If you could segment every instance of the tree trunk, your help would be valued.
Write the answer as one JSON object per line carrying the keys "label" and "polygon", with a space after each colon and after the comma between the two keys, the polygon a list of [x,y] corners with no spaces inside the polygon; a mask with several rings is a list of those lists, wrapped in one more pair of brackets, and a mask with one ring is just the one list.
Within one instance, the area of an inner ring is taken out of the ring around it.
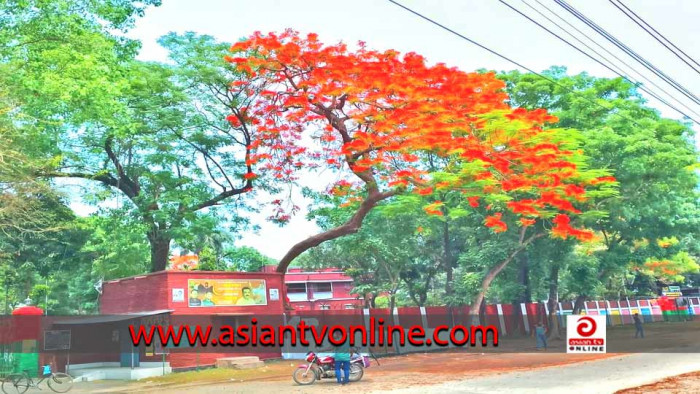
{"label": "tree trunk", "polygon": [[496,277],[507,265],[520,250],[520,248],[510,256],[488,271],[481,284],[481,288],[475,298],[471,303],[469,312],[471,324],[478,325],[480,321],[479,319],[481,306],[484,301],[486,292],[487,292],[492,282]]}
{"label": "tree trunk", "polygon": [[485,299],[482,299],[482,302],[479,308],[479,321],[482,322],[486,322],[486,304]]}
{"label": "tree trunk", "polygon": [[512,312],[509,317],[512,323],[512,327],[510,331],[512,336],[516,333],[520,333],[521,326],[524,332],[524,327],[522,327],[522,320],[521,303],[517,300],[512,302],[511,307],[512,305]]}
{"label": "tree trunk", "polygon": [[531,288],[529,278],[529,256],[527,252],[519,254],[517,258],[518,264],[518,282],[522,287],[523,289],[517,302],[524,303],[529,303],[531,300]]}
{"label": "tree trunk", "polygon": [[579,295],[576,299],[574,305],[572,313],[575,315],[579,314],[582,308],[584,308],[584,303],[587,297],[588,296],[583,295]]}
{"label": "tree trunk", "polygon": [[558,304],[558,279],[559,267],[557,263],[551,267],[550,274],[549,301],[548,299],[549,319],[549,336],[557,339],[561,339],[559,321],[557,314]]}
{"label": "tree trunk", "polygon": [[525,328],[522,324],[522,320],[521,303],[527,303],[531,301],[531,288],[529,278],[529,256],[527,252],[519,254],[517,258],[518,264],[517,279],[522,289],[520,293],[512,302],[513,311],[510,317],[513,325],[512,328],[513,333],[519,332],[522,328],[525,332]]}
{"label": "tree trunk", "polygon": [[524,238],[527,227],[523,227],[520,232],[520,238],[518,246],[507,258],[489,270],[482,281],[480,290],[470,306],[469,316],[470,315],[471,324],[475,325],[479,325],[479,319],[480,307],[485,298],[485,295],[494,279],[518,254],[526,248],[529,243],[543,235],[535,233],[527,239]]}
{"label": "tree trunk", "polygon": [[160,234],[156,234],[154,235],[149,235],[148,238],[150,244],[151,254],[151,272],[163,271],[167,268],[169,257],[171,238]]}
{"label": "tree trunk", "polygon": [[449,224],[447,220],[443,224],[443,265],[446,273],[446,277],[445,292],[446,297],[450,297],[453,293],[453,288],[452,284],[453,280],[453,267],[450,237],[449,230]]}

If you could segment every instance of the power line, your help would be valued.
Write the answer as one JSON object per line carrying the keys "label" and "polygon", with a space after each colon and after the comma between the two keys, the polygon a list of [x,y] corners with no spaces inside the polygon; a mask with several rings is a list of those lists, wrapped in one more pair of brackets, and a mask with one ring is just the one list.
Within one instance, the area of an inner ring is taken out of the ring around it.
{"label": "power line", "polygon": [[[700,71],[696,68],[659,38],[657,35],[659,36],[675,49],[687,57],[690,61],[694,63],[700,68],[700,64],[699,64],[682,50],[675,45],[662,34],[648,24],[645,20],[635,13],[632,10],[619,0],[616,2],[612,0],[609,0],[612,4],[644,30],[655,39],[696,72],[700,74]],[[656,35],[648,30],[651,29]]]}
{"label": "power line", "polygon": [[[568,41],[564,38],[549,29],[514,7],[502,0],[498,0],[498,1],[528,20],[557,38],[584,55],[636,86],[640,89],[658,100],[662,103],[673,109],[682,115],[692,120],[696,123],[700,125],[700,122],[699,122],[666,101],[653,92],[647,89],[636,81],[632,80],[617,70],[614,69]],[[667,92],[663,91],[668,95],[682,105],[685,106],[684,104],[676,99]],[[686,106],[688,110],[697,116],[700,117],[696,112]],[[594,50],[593,50],[597,55],[602,56]],[[590,47],[585,44],[590,50]],[[551,21],[548,17],[547,19]],[[557,26],[561,28],[558,24]],[[602,58],[606,60],[605,57]]]}
{"label": "power line", "polygon": [[[606,48],[594,40],[587,36],[587,34],[583,32],[564,18],[538,0],[533,0],[538,4],[561,21],[583,36],[589,39],[593,44],[625,66],[635,74],[655,87],[668,96],[674,98],[675,101],[680,103],[680,101],[667,91],[652,80],[648,78],[628,63]],[[602,55],[585,43],[579,39],[573,34],[549,18],[524,0],[520,0],[524,3],[565,32],[582,44],[605,60],[614,65],[614,62]],[[690,109],[688,106],[682,104],[685,108]],[[623,68],[619,67],[617,68],[621,70]]]}
{"label": "power line", "polygon": [[[572,93],[579,93],[572,89],[554,80],[523,65],[518,62],[507,57],[453,30],[448,27],[401,4],[394,0],[386,0],[389,2],[439,27],[444,30],[449,32],[505,60],[517,66],[526,70],[531,73],[560,87]],[[613,110],[604,106],[597,101],[592,100],[583,95],[579,95],[582,99],[607,111]],[[612,112],[609,114],[619,116],[642,128],[642,125],[630,118],[617,112]]]}
{"label": "power line", "polygon": [[[650,80],[646,78],[632,66],[619,57],[615,54],[594,40],[590,39],[586,34],[544,4],[538,0],[534,1],[553,15],[583,36],[589,38],[589,40],[599,48],[627,67],[629,69],[642,78],[645,79],[655,86],[658,87],[655,83]],[[545,16],[538,10],[526,3],[525,4],[529,6],[547,19],[551,21],[550,19]],[[566,31],[566,29],[560,26],[556,22],[552,22],[556,25],[562,30]],[[580,42],[590,49],[591,48],[579,40],[578,41]],[[571,36],[575,38],[573,34],[566,32]],[[612,64],[613,62],[606,59],[607,60]],[[593,52],[598,53],[594,49]],[[605,59],[601,54],[600,56]]]}
{"label": "power line", "polygon": [[581,13],[563,0],[553,0],[559,5],[578,19],[608,40],[626,53],[652,72],[671,85],[680,92],[697,104],[700,104],[700,99],[673,79],[667,75],[647,60],[598,25],[590,19]]}

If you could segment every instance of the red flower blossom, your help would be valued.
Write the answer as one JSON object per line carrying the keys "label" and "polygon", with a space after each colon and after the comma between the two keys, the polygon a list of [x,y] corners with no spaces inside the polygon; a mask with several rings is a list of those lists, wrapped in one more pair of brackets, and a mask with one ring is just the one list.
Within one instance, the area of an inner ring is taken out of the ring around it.
{"label": "red flower blossom", "polygon": [[496,213],[493,215],[487,216],[485,220],[485,226],[492,228],[494,232],[498,233],[501,232],[505,232],[507,229],[507,225],[501,220],[502,214],[500,213]]}

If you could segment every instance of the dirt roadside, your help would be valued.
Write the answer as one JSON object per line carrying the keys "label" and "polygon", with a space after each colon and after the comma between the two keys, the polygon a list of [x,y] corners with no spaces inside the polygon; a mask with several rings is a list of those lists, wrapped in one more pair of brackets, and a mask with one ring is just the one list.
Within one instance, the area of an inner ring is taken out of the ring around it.
{"label": "dirt roadside", "polygon": [[654,383],[618,391],[614,394],[640,394],[644,393],[671,394],[700,393],[700,372],[693,372],[668,378]]}

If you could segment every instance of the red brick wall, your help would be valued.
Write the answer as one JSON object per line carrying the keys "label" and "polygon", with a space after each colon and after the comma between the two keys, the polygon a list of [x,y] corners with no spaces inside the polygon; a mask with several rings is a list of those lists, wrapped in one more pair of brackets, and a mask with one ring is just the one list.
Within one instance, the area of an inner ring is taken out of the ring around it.
{"label": "red brick wall", "polygon": [[[281,318],[284,308],[283,301],[286,295],[281,274],[271,273],[197,272],[166,271],[149,274],[143,276],[106,282],[103,286],[103,293],[100,300],[100,313],[105,314],[114,314],[133,313],[160,310],[173,310],[172,316],[195,315],[210,316],[231,314],[233,315],[242,314],[244,319],[257,317],[262,325],[266,315]],[[238,280],[253,279],[262,279],[266,281],[267,305],[239,306],[188,307],[188,279],[234,279]],[[269,358],[279,358],[282,354],[274,350],[266,353],[244,354],[239,352],[225,353],[215,353],[204,351],[199,353],[188,351],[180,352],[174,350],[167,358],[173,368],[180,369],[214,365],[217,358],[251,355],[258,356],[262,359]],[[176,288],[185,289],[185,300],[181,302],[172,302],[172,291]],[[142,352],[141,361],[160,361],[161,356],[147,356]],[[275,301],[269,299],[269,289],[278,289],[279,299]],[[193,324],[206,324],[207,321],[193,320]],[[177,318],[172,318],[172,323],[178,323]],[[211,335],[219,335],[213,331]],[[94,361],[108,361],[106,359]]]}
{"label": "red brick wall", "polygon": [[[282,275],[275,273],[244,273],[222,272],[202,272],[163,271],[146,275],[106,282],[103,286],[103,293],[100,299],[100,314],[117,314],[143,312],[168,309],[174,310],[173,314],[204,314],[202,315],[233,313],[271,314],[279,314],[284,312],[283,302],[285,293],[282,283]],[[264,279],[266,284],[268,304],[257,306],[227,306],[205,307],[188,307],[187,292],[188,279],[234,279],[238,280],[253,279]],[[172,290],[175,288],[185,289],[185,300],[181,302],[172,302]],[[279,298],[276,302],[269,299],[269,289],[278,289]]]}
{"label": "red brick wall", "polygon": [[351,291],[354,287],[353,282],[332,282],[333,290],[333,298],[354,298],[354,295],[351,295]]}
{"label": "red brick wall", "polygon": [[170,291],[167,284],[167,275],[164,271],[152,274],[113,281],[106,282],[103,286],[103,292],[100,298],[100,314],[119,314],[140,312],[169,309],[168,305],[169,295]]}

